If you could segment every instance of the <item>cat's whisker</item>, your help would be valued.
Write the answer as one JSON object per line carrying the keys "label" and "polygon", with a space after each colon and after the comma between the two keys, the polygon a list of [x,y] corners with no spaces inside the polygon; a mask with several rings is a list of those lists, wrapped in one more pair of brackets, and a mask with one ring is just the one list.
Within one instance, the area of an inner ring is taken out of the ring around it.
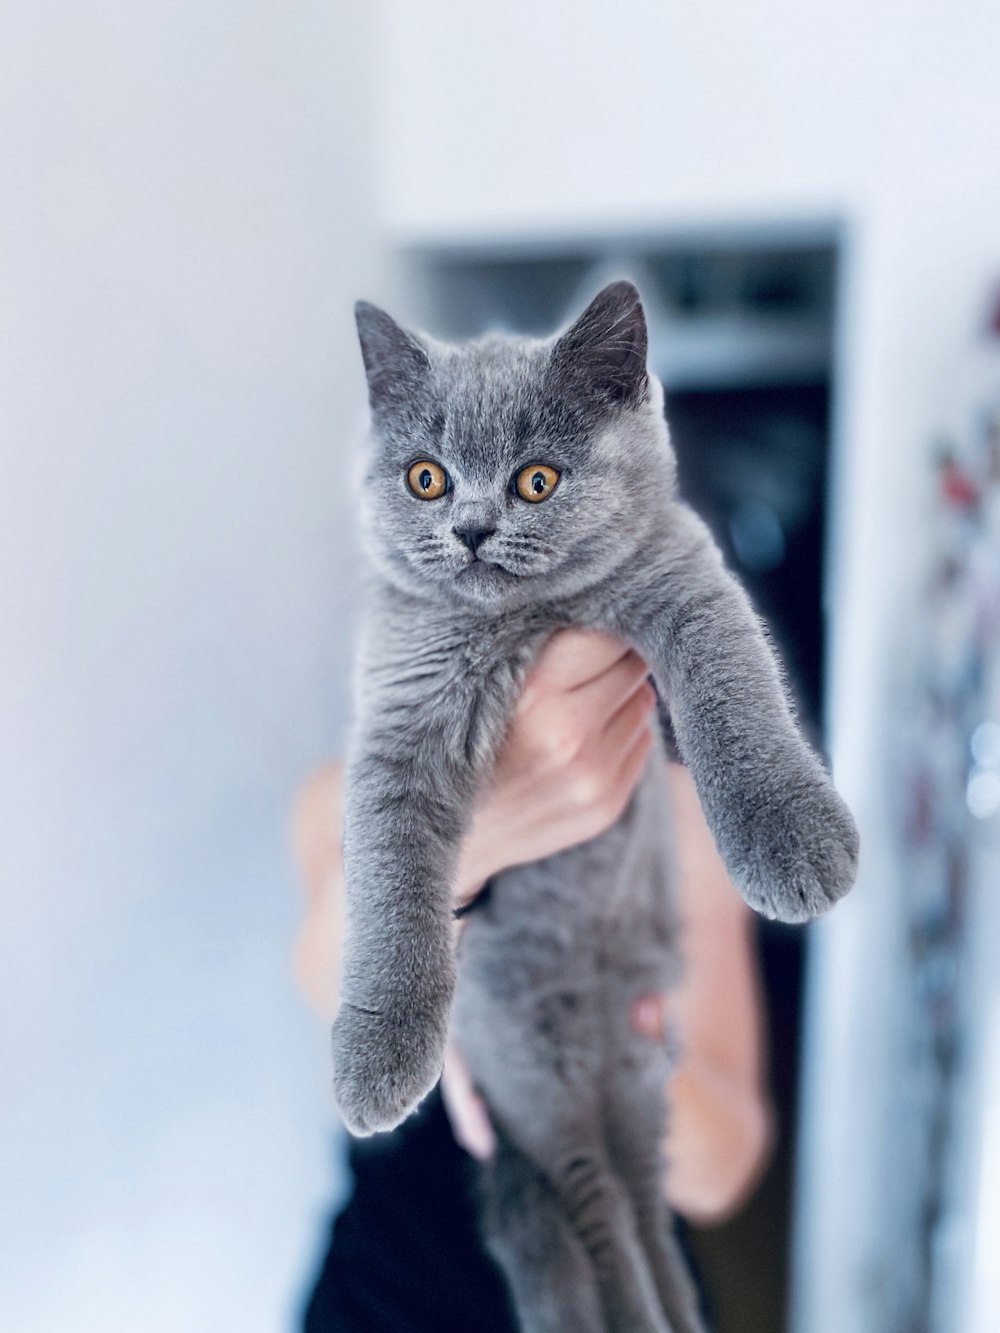
{"label": "cat's whisker", "polygon": [[559,549],[555,543],[535,535],[521,534],[506,534],[495,540],[495,545],[501,545],[505,548],[509,548],[537,550],[548,552],[553,552]]}

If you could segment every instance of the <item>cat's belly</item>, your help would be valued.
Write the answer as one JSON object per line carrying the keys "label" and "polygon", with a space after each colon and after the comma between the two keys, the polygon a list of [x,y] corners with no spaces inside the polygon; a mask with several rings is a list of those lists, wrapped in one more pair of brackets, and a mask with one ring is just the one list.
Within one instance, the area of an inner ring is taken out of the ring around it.
{"label": "cat's belly", "polygon": [[604,1043],[612,1009],[627,1012],[630,997],[668,989],[681,972],[673,894],[674,877],[669,813],[662,755],[654,755],[622,820],[599,837],[539,863],[516,867],[495,878],[486,902],[469,915],[459,950],[459,973],[452,1031],[461,1044],[489,1042],[511,1021],[521,1024],[549,1023],[553,1011],[566,1016],[567,1034]]}

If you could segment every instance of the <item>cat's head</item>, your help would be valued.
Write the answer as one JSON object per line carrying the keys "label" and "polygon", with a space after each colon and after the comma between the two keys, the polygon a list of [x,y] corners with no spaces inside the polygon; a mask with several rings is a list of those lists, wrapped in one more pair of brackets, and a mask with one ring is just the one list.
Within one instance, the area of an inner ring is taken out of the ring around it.
{"label": "cat's head", "polygon": [[453,347],[402,329],[381,309],[360,301],[356,315],[372,410],[373,448],[364,483],[364,529],[370,557],[386,576],[422,596],[449,595],[493,610],[561,597],[596,583],[640,547],[673,484],[674,466],[663,416],[661,389],[646,371],[647,331],[639,293],[624,280],[604,288],[569,330],[548,340],[493,338]]}

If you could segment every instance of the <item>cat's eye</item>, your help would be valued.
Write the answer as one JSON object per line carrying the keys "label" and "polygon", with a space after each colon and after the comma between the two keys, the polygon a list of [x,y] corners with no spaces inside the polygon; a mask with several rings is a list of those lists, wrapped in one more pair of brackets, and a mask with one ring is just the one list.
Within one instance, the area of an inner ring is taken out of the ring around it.
{"label": "cat's eye", "polygon": [[547,499],[553,492],[560,478],[560,472],[546,465],[540,464],[533,464],[520,470],[515,479],[515,489],[521,498],[531,503],[536,503]]}
{"label": "cat's eye", "polygon": [[406,475],[407,484],[411,492],[418,498],[426,500],[434,500],[443,495],[449,487],[448,473],[438,464],[430,460],[419,460],[410,466]]}

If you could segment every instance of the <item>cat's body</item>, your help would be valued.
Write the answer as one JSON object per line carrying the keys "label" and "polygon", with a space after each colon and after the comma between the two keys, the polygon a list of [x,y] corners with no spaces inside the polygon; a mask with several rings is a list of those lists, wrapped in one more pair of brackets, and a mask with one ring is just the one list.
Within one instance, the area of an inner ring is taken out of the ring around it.
{"label": "cat's body", "polygon": [[505,1271],[517,1304],[524,1333],[666,1333],[696,1333],[701,1328],[694,1293],[675,1243],[666,1201],[662,1149],[666,1126],[667,1045],[634,1032],[628,1017],[638,997],[663,992],[676,982],[680,969],[673,904],[672,847],[663,754],[655,752],[623,817],[602,836],[541,862],[509,869],[491,881],[486,900],[470,914],[460,946],[453,1030],[498,1135],[498,1155],[484,1168],[484,1237]]}
{"label": "cat's body", "polygon": [[[454,985],[451,883],[478,786],[491,767],[528,668],[549,636],[563,626],[604,628],[634,646],[650,665],[718,846],[743,896],[766,914],[799,921],[830,905],[853,881],[857,844],[851,818],[794,725],[775,662],[755,617],[700,520],[677,499],[659,388],[647,377],[645,324],[635,288],[621,282],[606,289],[557,342],[491,340],[456,350],[413,338],[372,306],[358,309],[376,436],[365,495],[368,545],[374,570],[360,660],[358,712],[344,800],[348,926],[341,1008],[334,1029],[335,1087],[346,1122],[357,1133],[391,1127],[412,1109],[440,1074]],[[498,1252],[505,1255],[526,1330],[687,1332],[697,1327],[688,1296],[667,1297],[679,1283],[668,1247],[658,1153],[664,1122],[665,1055],[628,1031],[629,1001],[668,982],[676,962],[667,889],[666,806],[654,761],[622,823],[588,845],[499,877],[489,902],[471,916],[463,945],[457,1031],[501,1133],[491,1195]]]}

